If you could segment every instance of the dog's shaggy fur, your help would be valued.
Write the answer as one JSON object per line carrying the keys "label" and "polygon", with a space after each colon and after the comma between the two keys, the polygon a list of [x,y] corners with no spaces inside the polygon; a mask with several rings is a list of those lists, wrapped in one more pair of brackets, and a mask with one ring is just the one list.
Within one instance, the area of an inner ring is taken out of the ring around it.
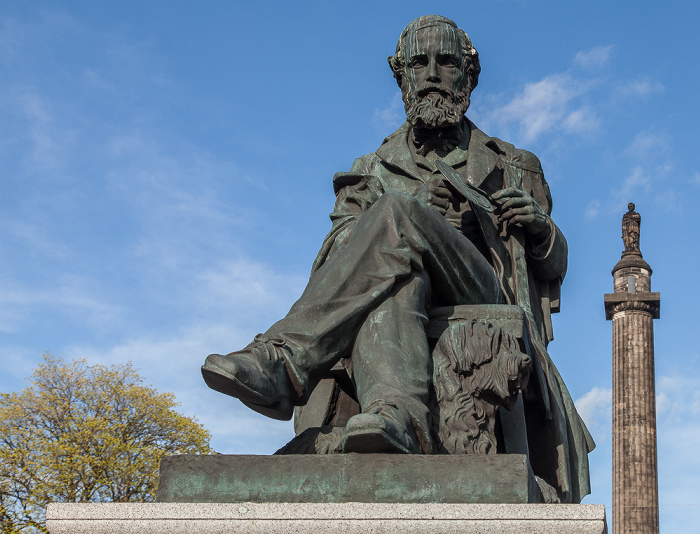
{"label": "dog's shaggy fur", "polygon": [[516,337],[489,323],[472,320],[468,322],[453,324],[444,332],[433,352],[433,384],[435,389],[436,401],[433,410],[433,431],[441,452],[452,454],[495,454],[497,447],[495,432],[495,419],[499,405],[510,409],[517,399],[518,392],[526,385],[531,361],[527,355],[521,352]]}

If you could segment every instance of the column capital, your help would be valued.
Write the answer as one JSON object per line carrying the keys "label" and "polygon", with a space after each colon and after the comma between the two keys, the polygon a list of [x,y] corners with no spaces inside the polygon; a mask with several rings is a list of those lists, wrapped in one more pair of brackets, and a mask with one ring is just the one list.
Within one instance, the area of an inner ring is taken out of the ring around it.
{"label": "column capital", "polygon": [[604,295],[604,301],[606,316],[606,320],[611,320],[616,313],[623,311],[638,311],[650,313],[654,319],[660,318],[660,292],[638,292],[634,293],[618,292]]}

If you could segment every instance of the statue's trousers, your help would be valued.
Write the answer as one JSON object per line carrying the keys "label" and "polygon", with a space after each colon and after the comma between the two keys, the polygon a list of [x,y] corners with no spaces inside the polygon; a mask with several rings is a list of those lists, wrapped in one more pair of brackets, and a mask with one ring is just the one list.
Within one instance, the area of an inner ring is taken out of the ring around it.
{"label": "statue's trousers", "polygon": [[337,250],[312,276],[304,292],[285,317],[256,339],[284,345],[288,368],[303,397],[307,397],[317,383],[340,358],[352,356],[353,374],[362,411],[387,413],[416,429],[421,448],[429,448],[428,404],[432,365],[425,329],[428,320],[426,309],[432,306],[502,303],[503,298],[496,272],[475,245],[457,230],[435,209],[404,193],[387,192],[360,218],[350,233],[347,243]]}

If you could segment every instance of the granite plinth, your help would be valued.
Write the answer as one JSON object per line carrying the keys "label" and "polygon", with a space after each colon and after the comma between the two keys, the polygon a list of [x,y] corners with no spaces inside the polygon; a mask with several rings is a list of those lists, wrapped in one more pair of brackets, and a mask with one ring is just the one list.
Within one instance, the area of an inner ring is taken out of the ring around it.
{"label": "granite plinth", "polygon": [[157,502],[198,503],[273,502],[302,503],[333,503],[356,502],[383,503],[522,503],[541,502],[541,494],[525,455],[401,455],[379,454],[345,454],[341,455],[290,455],[286,456],[222,455],[197,456],[183,455],[166,457],[162,460]]}
{"label": "granite plinth", "polygon": [[47,513],[47,524],[50,534],[225,534],[229,533],[314,534],[321,532],[342,532],[346,534],[449,534],[453,533],[546,534],[607,534],[604,505],[594,505],[490,504],[451,504],[403,503],[385,504],[363,503],[242,503],[234,504],[180,503],[152,503],[142,504],[108,503],[104,504],[50,504]]}

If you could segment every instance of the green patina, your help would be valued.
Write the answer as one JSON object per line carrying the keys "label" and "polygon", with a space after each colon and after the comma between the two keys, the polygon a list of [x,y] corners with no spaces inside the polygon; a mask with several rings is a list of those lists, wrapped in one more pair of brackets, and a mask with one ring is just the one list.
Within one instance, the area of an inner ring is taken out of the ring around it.
{"label": "green patina", "polygon": [[346,454],[325,456],[309,455],[278,456],[215,455],[205,456],[184,455],[167,457],[163,460],[157,498],[158,502],[204,502],[208,503],[263,502],[314,502],[337,503],[345,502],[460,503],[518,503],[539,502],[541,497],[525,455],[412,455]]}

